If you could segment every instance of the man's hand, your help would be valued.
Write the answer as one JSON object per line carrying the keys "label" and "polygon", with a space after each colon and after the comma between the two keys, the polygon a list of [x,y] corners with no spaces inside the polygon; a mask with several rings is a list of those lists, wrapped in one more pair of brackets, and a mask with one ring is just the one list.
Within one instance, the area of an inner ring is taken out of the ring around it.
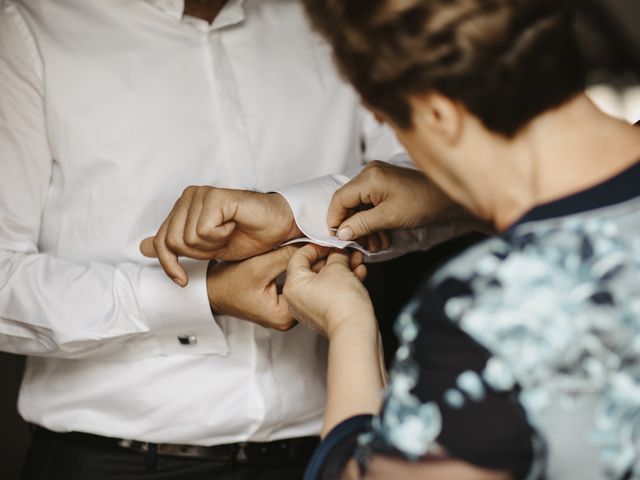
{"label": "man's hand", "polygon": [[287,270],[287,266],[290,259],[297,250],[295,246],[288,246],[239,262],[225,262],[221,263],[211,262],[207,277],[207,286],[209,301],[214,314],[229,315],[253,322],[264,327],[285,331],[294,327],[297,323],[289,311],[287,303],[279,292],[276,279]]}
{"label": "man's hand", "polygon": [[178,260],[179,256],[202,260],[242,260],[269,251],[286,241],[302,235],[297,227],[291,211],[285,199],[279,194],[269,194],[204,186],[198,187],[187,187],[154,237],[145,238],[140,245],[141,253],[148,257],[157,257],[168,276],[181,286],[185,286],[188,282],[187,275]]}
{"label": "man's hand", "polygon": [[328,212],[328,226],[337,230],[336,236],[342,240],[355,240],[380,231],[399,229],[408,229],[454,221],[462,221],[469,218],[467,212],[452,201],[420,172],[415,170],[396,166],[382,162],[376,161],[369,163],[355,178],[334,193]]}

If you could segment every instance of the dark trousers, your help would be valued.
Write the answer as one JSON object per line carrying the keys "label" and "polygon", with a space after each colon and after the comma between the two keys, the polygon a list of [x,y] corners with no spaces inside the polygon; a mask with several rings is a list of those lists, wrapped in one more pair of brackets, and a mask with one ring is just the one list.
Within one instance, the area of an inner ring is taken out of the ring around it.
{"label": "dark trousers", "polygon": [[76,442],[61,436],[50,435],[36,430],[24,467],[22,480],[219,480],[301,480],[310,456],[306,454],[294,460],[231,465],[225,462],[159,456],[155,457],[126,450]]}

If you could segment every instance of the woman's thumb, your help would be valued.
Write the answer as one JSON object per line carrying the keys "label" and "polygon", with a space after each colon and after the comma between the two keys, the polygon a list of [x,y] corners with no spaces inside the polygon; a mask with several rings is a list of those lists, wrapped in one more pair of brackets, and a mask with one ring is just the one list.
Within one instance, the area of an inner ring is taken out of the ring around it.
{"label": "woman's thumb", "polygon": [[336,235],[340,240],[348,241],[358,239],[369,235],[378,231],[385,230],[384,217],[379,206],[370,209],[358,212],[348,218],[338,227]]}

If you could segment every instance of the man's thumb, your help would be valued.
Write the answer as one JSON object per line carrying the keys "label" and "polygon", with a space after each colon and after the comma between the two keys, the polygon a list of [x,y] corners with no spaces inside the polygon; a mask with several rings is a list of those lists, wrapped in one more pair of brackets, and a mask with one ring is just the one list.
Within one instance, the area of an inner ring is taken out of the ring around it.
{"label": "man's thumb", "polygon": [[139,248],[141,253],[146,257],[152,258],[156,258],[157,256],[156,250],[153,243],[154,237],[148,237],[143,240],[140,244]]}

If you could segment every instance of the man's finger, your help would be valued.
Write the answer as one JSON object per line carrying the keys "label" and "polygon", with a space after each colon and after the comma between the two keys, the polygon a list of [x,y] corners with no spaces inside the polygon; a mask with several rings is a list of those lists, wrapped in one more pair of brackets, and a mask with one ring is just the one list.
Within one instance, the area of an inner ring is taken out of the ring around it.
{"label": "man's finger", "polygon": [[211,229],[206,231],[206,236],[202,237],[209,241],[213,245],[217,245],[218,248],[222,248],[221,244],[225,242],[231,235],[234,231],[237,225],[234,221],[230,221]]}
{"label": "man's finger", "polygon": [[188,282],[188,278],[185,271],[178,260],[178,256],[168,248],[166,244],[167,220],[165,220],[154,239],[154,245],[160,265],[168,276],[177,284],[182,287],[186,286]]}
{"label": "man's finger", "polygon": [[288,304],[286,300],[282,294],[278,294],[277,298],[277,302],[276,309],[277,313],[276,317],[278,324],[277,329],[281,331],[288,331],[297,326],[298,322],[294,318],[292,314],[289,309]]}
{"label": "man's finger", "polygon": [[185,222],[184,231],[184,242],[188,247],[200,250],[205,250],[209,251],[217,249],[219,245],[211,242],[199,236],[197,230],[197,225],[203,209],[204,200],[206,196],[206,190],[201,188],[196,191],[190,204]]}
{"label": "man's finger", "polygon": [[139,247],[140,251],[143,256],[150,258],[157,258],[157,253],[153,243],[155,237],[148,237],[143,239]]}
{"label": "man's finger", "polygon": [[191,201],[194,195],[192,190],[187,190],[183,196],[177,201],[171,214],[167,220],[165,239],[165,243],[172,252],[178,255],[184,254],[187,249],[184,241],[185,235],[185,228]]}
{"label": "man's finger", "polygon": [[293,255],[298,251],[299,247],[292,245],[282,247],[254,258],[256,261],[260,262],[259,269],[265,280],[270,281],[287,271],[288,264]]}
{"label": "man's finger", "polygon": [[254,319],[257,323],[263,326],[281,331],[287,331],[293,328],[297,323],[290,312],[286,300],[283,295],[279,293],[275,279],[270,279],[266,285],[255,295],[254,300],[256,301]]}
{"label": "man's finger", "polygon": [[222,189],[210,189],[204,199],[203,207],[196,228],[199,236],[212,242],[220,242],[225,240],[235,227],[234,218],[238,207],[236,202],[229,199],[230,191]]}

